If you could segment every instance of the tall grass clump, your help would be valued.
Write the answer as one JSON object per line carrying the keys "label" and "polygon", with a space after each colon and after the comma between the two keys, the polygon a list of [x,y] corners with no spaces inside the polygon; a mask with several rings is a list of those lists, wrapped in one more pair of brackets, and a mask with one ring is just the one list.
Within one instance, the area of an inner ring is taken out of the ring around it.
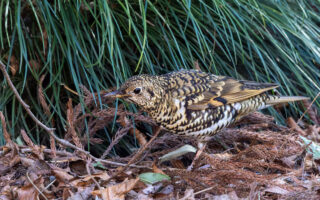
{"label": "tall grass clump", "polygon": [[[303,95],[314,98],[320,90],[320,12],[320,2],[303,0],[282,1],[270,0],[258,0],[164,1],[127,1],[85,0],[66,1],[56,0],[1,0],[0,5],[0,59],[7,64],[12,79],[19,92],[40,120],[50,126],[54,126],[62,137],[66,126],[66,103],[70,97],[74,103],[83,103],[81,85],[85,86],[93,93],[113,87],[117,87],[132,75],[142,73],[159,74],[183,68],[194,68],[194,63],[198,62],[201,69],[212,73],[232,76],[239,79],[247,79],[262,82],[275,82],[281,85],[280,93],[284,95]],[[31,121],[8,87],[6,81],[1,78],[0,107],[8,120],[8,127],[13,137],[17,139],[21,128],[25,129],[35,142],[49,141],[42,131]],[[51,112],[50,116],[45,114],[37,97],[37,88],[44,74],[43,94]],[[291,107],[286,111],[291,115],[299,115],[300,108]],[[111,129],[105,129],[107,137],[112,137]],[[0,132],[0,143],[5,142]],[[82,112],[89,112],[83,105]],[[320,101],[316,100],[315,105],[319,107]],[[127,109],[136,110],[132,105]],[[96,101],[102,101],[99,95]],[[284,118],[278,117],[279,123]]]}

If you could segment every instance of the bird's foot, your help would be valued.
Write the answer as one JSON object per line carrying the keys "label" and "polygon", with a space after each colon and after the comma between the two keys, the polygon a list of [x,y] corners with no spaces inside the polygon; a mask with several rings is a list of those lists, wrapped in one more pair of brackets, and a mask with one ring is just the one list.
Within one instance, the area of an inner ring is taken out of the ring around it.
{"label": "bird's foot", "polygon": [[191,164],[191,165],[188,166],[187,171],[192,171],[194,166],[194,165],[198,160],[206,147],[206,143],[198,143],[198,150]]}

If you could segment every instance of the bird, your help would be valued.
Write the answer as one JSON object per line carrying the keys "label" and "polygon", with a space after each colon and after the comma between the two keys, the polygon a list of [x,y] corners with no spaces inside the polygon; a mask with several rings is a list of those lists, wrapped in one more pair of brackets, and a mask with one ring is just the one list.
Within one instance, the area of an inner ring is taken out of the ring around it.
{"label": "bird", "polygon": [[106,94],[105,97],[121,98],[126,101],[137,105],[140,109],[148,114],[156,123],[169,132],[183,136],[188,136],[194,138],[198,141],[198,148],[203,150],[206,142],[222,129],[238,121],[244,116],[252,112],[259,110],[278,104],[308,99],[307,97],[299,96],[280,96],[273,90],[280,86],[274,83],[261,83],[253,81],[243,80],[238,80],[231,77],[216,75],[198,70],[185,70],[185,69],[161,75],[150,75],[146,74],[133,76],[123,83],[119,89]]}

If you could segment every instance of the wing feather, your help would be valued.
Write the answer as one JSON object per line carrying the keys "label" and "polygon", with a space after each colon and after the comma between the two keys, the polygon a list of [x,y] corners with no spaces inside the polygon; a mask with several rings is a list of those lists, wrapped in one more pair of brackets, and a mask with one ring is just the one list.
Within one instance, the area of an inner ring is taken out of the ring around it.
{"label": "wing feather", "polygon": [[228,77],[221,77],[221,79],[211,82],[209,86],[206,91],[204,91],[198,95],[203,95],[203,99],[193,104],[188,105],[188,108],[194,110],[201,110],[206,108],[210,106],[216,107],[237,102],[243,101],[252,97],[273,89],[278,87],[278,85],[271,83],[261,83],[250,81],[239,81],[235,79]]}

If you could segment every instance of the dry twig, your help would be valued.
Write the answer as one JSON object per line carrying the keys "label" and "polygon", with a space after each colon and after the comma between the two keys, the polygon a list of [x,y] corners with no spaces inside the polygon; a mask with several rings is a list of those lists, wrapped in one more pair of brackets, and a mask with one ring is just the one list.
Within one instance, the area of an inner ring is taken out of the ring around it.
{"label": "dry twig", "polygon": [[308,107],[298,120],[297,123],[299,123],[302,119],[304,116],[308,111],[316,100],[320,95],[320,91],[312,101]]}
{"label": "dry twig", "polygon": [[116,173],[107,180],[105,181],[107,182],[109,181],[120,174],[125,170],[133,163],[135,162],[135,160],[139,158],[143,152],[147,151],[146,150],[150,145],[157,137],[159,134],[161,130],[161,128],[159,125],[156,129],[156,130],[153,136],[144,146],[140,148],[138,152],[131,158],[127,165],[123,166],[124,167],[119,167]]}
{"label": "dry twig", "polygon": [[[44,112],[48,118],[49,120],[52,114],[48,105],[45,99],[45,98],[42,85],[46,75],[45,74],[41,76],[38,86],[38,99],[42,108],[44,111]],[[56,157],[56,149],[54,137],[50,136],[50,148],[52,149],[52,153],[53,157]],[[54,126],[54,120],[52,117],[51,121],[53,126]]]}
{"label": "dry twig", "polygon": [[115,145],[119,142],[122,137],[125,136],[128,131],[132,128],[134,127],[131,125],[129,125],[129,126],[122,129],[119,129],[115,135],[114,138],[110,144],[107,149],[103,154],[101,157],[101,159],[105,159],[105,158],[110,152],[114,146]]}

